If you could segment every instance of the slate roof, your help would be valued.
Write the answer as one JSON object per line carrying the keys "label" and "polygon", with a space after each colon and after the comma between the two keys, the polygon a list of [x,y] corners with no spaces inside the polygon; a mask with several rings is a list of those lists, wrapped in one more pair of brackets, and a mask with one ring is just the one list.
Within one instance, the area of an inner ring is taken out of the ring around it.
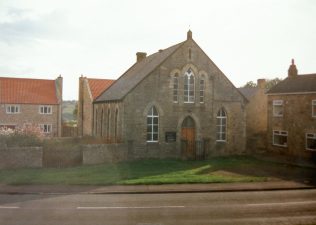
{"label": "slate roof", "polygon": [[26,78],[18,78],[0,77],[0,103],[9,104],[48,104],[53,105],[58,103],[55,80],[30,79]]}
{"label": "slate roof", "polygon": [[92,95],[92,99],[94,100],[103,92],[116,80],[105,79],[101,79],[87,78],[89,87]]}
{"label": "slate roof", "polygon": [[259,89],[256,87],[246,87],[242,88],[238,88],[239,91],[245,96],[248,101],[250,100],[252,96],[254,96]]}
{"label": "slate roof", "polygon": [[271,88],[267,93],[268,94],[278,94],[295,93],[299,93],[316,92],[316,74],[308,74],[304,75],[298,75],[294,77],[288,77]]}
{"label": "slate roof", "polygon": [[147,57],[140,62],[136,63],[131,67],[118,79],[105,91],[96,99],[96,102],[110,101],[115,100],[120,100],[123,98],[139,83],[150,73],[165,60],[185,42],[180,43],[175,45],[161,51],[155,53]]}

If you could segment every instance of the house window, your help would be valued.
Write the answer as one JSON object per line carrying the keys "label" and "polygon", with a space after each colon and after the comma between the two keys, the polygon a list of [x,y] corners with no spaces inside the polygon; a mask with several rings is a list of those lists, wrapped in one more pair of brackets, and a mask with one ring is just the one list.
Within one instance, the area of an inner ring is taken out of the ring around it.
{"label": "house window", "polygon": [[52,106],[49,106],[43,105],[39,107],[39,110],[40,114],[52,114]]}
{"label": "house window", "polygon": [[273,145],[277,146],[286,147],[287,147],[287,143],[288,133],[289,132],[285,131],[274,130],[273,133]]}
{"label": "house window", "polygon": [[147,117],[147,142],[158,142],[159,130],[158,132],[159,126],[159,117],[158,112],[156,108],[157,107],[152,106],[148,112]]}
{"label": "house window", "polygon": [[20,105],[7,105],[6,108],[6,113],[9,114],[15,114],[20,113]]}
{"label": "house window", "polygon": [[184,78],[184,103],[194,103],[194,75],[192,70],[190,69],[185,73]]}
{"label": "house window", "polygon": [[223,108],[218,111],[216,119],[216,132],[217,136],[216,137],[216,141],[221,142],[225,142],[226,140],[226,136],[227,120],[227,116],[225,110]]}
{"label": "house window", "polygon": [[7,125],[4,124],[0,125],[0,130],[6,130],[4,131],[11,130],[15,130],[16,126],[17,125]]}
{"label": "house window", "polygon": [[40,124],[40,128],[43,133],[51,133],[52,131],[52,124]]}
{"label": "house window", "polygon": [[316,133],[307,133],[306,136],[306,148],[307,150],[316,151]]}
{"label": "house window", "polygon": [[283,100],[273,100],[273,116],[276,117],[283,117]]}
{"label": "house window", "polygon": [[316,100],[312,100],[312,117],[316,117]]}
{"label": "house window", "polygon": [[178,91],[179,83],[178,74],[175,74],[173,80],[173,102],[176,103],[178,102]]}
{"label": "house window", "polygon": [[204,96],[205,82],[204,78],[201,78],[200,81],[200,103],[204,103]]}

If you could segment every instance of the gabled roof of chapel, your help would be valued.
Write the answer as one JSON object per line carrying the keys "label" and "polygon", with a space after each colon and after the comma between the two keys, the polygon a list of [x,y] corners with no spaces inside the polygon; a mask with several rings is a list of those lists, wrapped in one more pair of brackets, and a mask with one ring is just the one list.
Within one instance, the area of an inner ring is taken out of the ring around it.
{"label": "gabled roof of chapel", "polygon": [[162,63],[173,53],[185,42],[180,43],[163,50],[161,50],[145,58],[139,62],[137,62],[132,66],[108,88],[96,99],[96,102],[111,101],[116,100],[120,100],[123,98],[139,83],[158,66]]}
{"label": "gabled roof of chapel", "polygon": [[94,100],[98,98],[101,93],[105,91],[115,80],[107,79],[101,79],[91,78],[87,78],[88,83],[91,93],[93,101]]}

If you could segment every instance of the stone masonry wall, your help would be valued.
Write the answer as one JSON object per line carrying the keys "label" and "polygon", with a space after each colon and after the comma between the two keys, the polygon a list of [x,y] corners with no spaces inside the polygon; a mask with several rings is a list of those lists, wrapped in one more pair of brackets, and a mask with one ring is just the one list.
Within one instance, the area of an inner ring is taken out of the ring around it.
{"label": "stone masonry wall", "polygon": [[59,125],[59,105],[51,105],[52,107],[52,114],[41,114],[39,113],[39,109],[40,105],[23,104],[19,104],[20,106],[20,113],[14,114],[7,114],[6,111],[6,104],[0,104],[0,125],[16,125],[16,126],[21,128],[26,124],[31,124],[37,126],[40,124],[52,124],[52,131],[49,135],[48,133],[47,136],[58,136]]}
{"label": "stone masonry wall", "polygon": [[0,169],[9,168],[38,168],[42,167],[42,158],[43,152],[42,147],[26,147],[24,148],[0,148]]}
{"label": "stone masonry wall", "polygon": [[[134,154],[142,156],[169,157],[170,155],[180,157],[181,133],[181,126],[183,121],[187,116],[191,116],[195,122],[196,140],[201,140],[208,139],[210,144],[207,150],[207,156],[217,155],[240,154],[245,152],[246,131],[245,133],[246,118],[244,98],[216,66],[201,50],[193,41],[188,41],[167,60],[157,68],[130,92],[123,100],[124,108],[123,141],[133,143],[132,147]],[[147,127],[146,120],[147,112],[153,104],[159,112],[159,139],[158,143],[146,143],[146,131]],[[216,114],[223,107],[227,113],[228,119],[227,142],[221,143],[216,143]],[[184,81],[183,76],[190,67],[195,75],[195,103],[184,103],[183,94]],[[173,103],[173,77],[175,73],[179,73],[179,102]],[[205,86],[204,103],[199,103],[199,81],[203,75],[205,79]],[[166,132],[176,132],[176,143],[165,143],[165,136]],[[168,155],[163,153],[168,151]]]}
{"label": "stone masonry wall", "polygon": [[[312,116],[312,100],[316,100],[316,94],[305,94],[297,95],[294,94],[290,95],[269,95],[268,98],[268,150],[273,153],[294,156],[300,158],[312,159],[311,158],[316,156],[316,152],[314,151],[306,150],[306,133],[316,133],[316,118]],[[273,130],[283,130],[288,132],[288,140],[287,147],[280,147],[273,145]],[[283,100],[283,107],[284,113],[283,117],[273,117],[273,100]]]}

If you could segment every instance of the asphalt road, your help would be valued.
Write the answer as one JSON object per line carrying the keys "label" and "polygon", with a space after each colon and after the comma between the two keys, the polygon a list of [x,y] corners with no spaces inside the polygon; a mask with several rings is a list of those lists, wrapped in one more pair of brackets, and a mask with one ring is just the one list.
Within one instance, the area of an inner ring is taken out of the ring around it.
{"label": "asphalt road", "polygon": [[0,194],[0,225],[97,225],[101,224],[118,225],[172,225],[179,224],[183,225],[224,224],[240,225],[256,224],[283,225],[298,224],[303,225],[316,224],[316,189],[308,190],[274,191],[231,192],[164,194],[70,194],[66,195],[54,194]]}

